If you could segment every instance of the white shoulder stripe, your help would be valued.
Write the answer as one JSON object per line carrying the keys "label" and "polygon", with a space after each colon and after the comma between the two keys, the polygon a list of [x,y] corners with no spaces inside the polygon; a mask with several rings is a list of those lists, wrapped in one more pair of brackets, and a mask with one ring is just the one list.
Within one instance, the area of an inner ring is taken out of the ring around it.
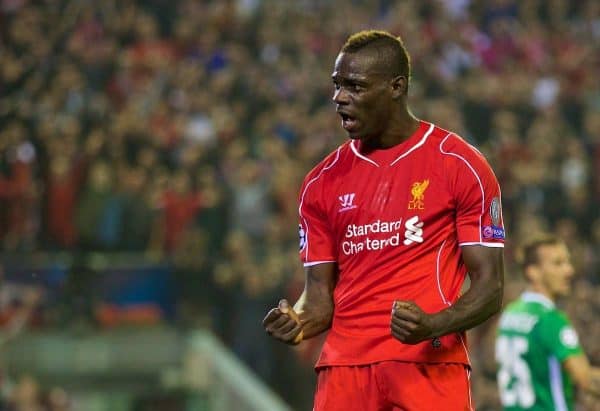
{"label": "white shoulder stripe", "polygon": [[439,146],[440,152],[447,155],[453,156],[459,159],[464,162],[474,175],[478,182],[480,189],[482,197],[481,204],[481,211],[479,219],[479,241],[483,246],[482,235],[482,229],[481,218],[484,213],[485,209],[485,194],[484,190],[483,185],[479,176],[471,164],[465,158],[458,154],[450,152],[444,151],[443,147],[442,147],[445,142],[453,133],[448,133],[441,142]]}
{"label": "white shoulder stripe", "polygon": [[318,175],[312,178],[306,185],[301,196],[301,198],[298,210],[300,218],[302,219],[306,228],[305,233],[306,237],[305,252],[305,259],[308,255],[309,243],[309,226],[307,221],[302,215],[302,207],[304,202],[304,198],[308,189],[310,185],[321,177],[323,173],[333,167],[337,162],[340,156],[340,151],[342,147],[341,145],[337,150],[335,159],[331,163],[326,166],[322,168]]}
{"label": "white shoulder stripe", "polygon": [[441,298],[444,304],[448,306],[451,306],[451,304],[447,299],[443,291],[441,286],[440,273],[440,258],[444,245],[447,240],[444,240],[440,246],[440,247],[437,254],[436,263],[436,277],[438,289]]}

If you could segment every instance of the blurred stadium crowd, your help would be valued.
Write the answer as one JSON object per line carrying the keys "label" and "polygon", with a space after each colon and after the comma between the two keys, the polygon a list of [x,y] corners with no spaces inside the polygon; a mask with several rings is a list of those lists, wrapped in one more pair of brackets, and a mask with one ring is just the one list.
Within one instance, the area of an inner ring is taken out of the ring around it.
{"label": "blurred stadium crowd", "polygon": [[[412,57],[411,103],[416,116],[456,131],[486,154],[501,182],[507,234],[507,299],[519,293],[521,284],[514,262],[516,246],[533,230],[554,229],[571,245],[578,274],[573,298],[567,305],[592,362],[600,362],[600,212],[600,2],[593,0],[461,0],[393,1],[389,0],[319,1],[232,0],[228,1],[114,0],[91,1],[29,0],[0,0],[0,247],[5,255],[50,253],[125,252],[142,254],[152,261],[169,261],[177,293],[176,322],[209,326],[264,379],[293,403],[308,404],[312,393],[312,364],[319,342],[302,344],[290,358],[288,348],[272,344],[265,338],[259,321],[279,297],[297,298],[303,286],[303,273],[297,257],[297,191],[305,173],[345,138],[331,102],[331,71],[336,54],[349,34],[363,28],[383,28],[402,36]],[[471,333],[475,395],[480,410],[497,408],[493,358],[492,322]],[[286,388],[285,381],[307,381],[306,389]],[[41,314],[40,325],[54,325]]]}

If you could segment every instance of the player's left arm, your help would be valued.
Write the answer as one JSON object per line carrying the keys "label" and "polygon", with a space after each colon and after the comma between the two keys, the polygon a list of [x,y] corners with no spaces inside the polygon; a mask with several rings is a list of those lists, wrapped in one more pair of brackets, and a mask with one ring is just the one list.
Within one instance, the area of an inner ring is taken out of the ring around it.
{"label": "player's left arm", "polygon": [[433,315],[434,331],[436,337],[454,332],[467,330],[482,323],[501,310],[504,285],[504,267],[503,248],[474,245],[462,246],[462,255],[468,271],[470,280],[470,288],[457,301],[454,305],[445,310]]}
{"label": "player's left arm", "polygon": [[570,356],[563,361],[563,366],[565,370],[569,375],[577,387],[585,391],[586,393],[594,395],[596,397],[600,397],[600,368],[591,366],[586,355],[582,353],[581,354]]}
{"label": "player's left arm", "polygon": [[503,255],[504,229],[501,208],[501,196],[499,184],[491,168],[481,153],[457,137],[449,136],[440,146],[440,151],[445,155],[442,163],[447,180],[447,190],[453,197],[455,204],[455,224],[463,261],[470,276],[470,288],[451,306],[436,313],[426,313],[412,301],[396,301],[392,310],[391,330],[393,336],[405,343],[411,344],[459,331],[467,330],[483,322],[499,311],[502,305],[504,264]]}
{"label": "player's left arm", "polygon": [[463,259],[469,272],[470,282],[470,287],[452,306],[437,313],[427,314],[412,301],[396,301],[392,310],[391,332],[394,337],[407,344],[415,344],[425,340],[460,331],[464,331],[480,324],[495,314],[501,309],[504,283],[503,275],[504,271],[503,248],[477,245],[462,246]]}

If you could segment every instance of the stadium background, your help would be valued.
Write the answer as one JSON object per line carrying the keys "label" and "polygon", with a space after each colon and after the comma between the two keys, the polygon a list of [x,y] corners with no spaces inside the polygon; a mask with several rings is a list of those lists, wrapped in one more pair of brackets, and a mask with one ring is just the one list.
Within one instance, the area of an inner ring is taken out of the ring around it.
{"label": "stadium background", "polygon": [[[184,377],[205,368],[206,361],[187,354],[180,337],[199,329],[209,330],[294,409],[310,409],[314,379],[312,368],[320,339],[291,348],[270,341],[261,329],[261,318],[280,297],[297,298],[303,286],[303,273],[297,257],[297,191],[304,173],[345,138],[332,105],[330,73],[337,52],[349,33],[366,28],[383,28],[402,36],[412,57],[411,102],[415,115],[456,131],[486,154],[501,181],[507,234],[507,299],[517,296],[522,286],[513,251],[528,234],[539,229],[554,229],[571,247],[577,272],[572,298],[563,305],[572,317],[592,363],[600,363],[600,120],[600,3],[593,0],[441,0],[411,1],[139,0],[65,1],[57,0],[0,0],[0,273],[0,319],[4,335],[19,329],[18,318],[30,306],[25,329],[2,346],[2,403],[33,411],[37,403],[53,404],[51,410],[210,410],[211,374]],[[493,324],[493,320],[471,332],[474,396],[479,410],[498,410],[493,358]]]}

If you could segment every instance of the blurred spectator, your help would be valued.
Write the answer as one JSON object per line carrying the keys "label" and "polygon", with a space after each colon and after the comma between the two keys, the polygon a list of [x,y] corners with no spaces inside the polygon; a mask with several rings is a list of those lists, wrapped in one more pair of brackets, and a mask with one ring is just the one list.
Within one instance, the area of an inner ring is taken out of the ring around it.
{"label": "blurred spectator", "polygon": [[139,166],[134,167],[126,167],[122,170],[121,177],[118,182],[118,190],[121,196],[122,212],[121,230],[119,240],[119,250],[128,251],[147,251],[151,244],[151,240],[158,226],[152,222],[156,219],[157,211],[152,203],[149,187],[149,175],[143,168]]}
{"label": "blurred spectator", "polygon": [[42,290],[38,287],[18,285],[13,284],[9,285],[2,281],[2,290],[0,294],[0,318],[2,329],[0,332],[0,349],[11,340],[15,338],[26,329],[26,327],[32,322],[36,310],[39,306],[42,296]]}
{"label": "blurred spectator", "polygon": [[48,411],[69,411],[73,410],[72,402],[67,392],[63,388],[59,387],[53,387],[46,393],[46,399],[47,407]]}
{"label": "blurred spectator", "polygon": [[36,193],[35,183],[33,179],[36,156],[35,148],[27,138],[24,125],[18,122],[12,122],[0,131],[0,198],[2,206],[0,210],[0,239],[5,249],[14,251],[18,249],[27,250],[31,249],[33,237],[36,233],[33,226],[36,222],[31,214],[35,205]]}
{"label": "blurred spectator", "polygon": [[123,210],[122,203],[115,188],[115,170],[105,161],[97,160],[90,167],[89,175],[78,203],[75,218],[77,229],[80,234],[80,243],[84,250],[114,250],[119,242],[120,230],[122,226]]}
{"label": "blurred spectator", "polygon": [[[20,335],[33,321],[42,297],[42,290],[38,287],[16,284],[9,284],[4,281],[3,267],[0,265],[0,321],[1,325],[0,336],[0,351],[4,350],[6,344]],[[12,378],[0,363],[0,410],[41,410],[41,399],[39,395],[37,383],[31,376],[24,376],[13,384]]]}
{"label": "blurred spectator", "polygon": [[7,409],[11,411],[45,411],[41,389],[37,381],[30,375],[22,375],[16,382],[9,398]]}
{"label": "blurred spectator", "polygon": [[169,178],[168,187],[164,193],[161,201],[164,242],[164,249],[169,253],[174,251],[180,244],[185,232],[189,226],[195,219],[200,210],[202,204],[202,200],[199,193],[192,186],[191,177],[183,171],[177,171]]}

